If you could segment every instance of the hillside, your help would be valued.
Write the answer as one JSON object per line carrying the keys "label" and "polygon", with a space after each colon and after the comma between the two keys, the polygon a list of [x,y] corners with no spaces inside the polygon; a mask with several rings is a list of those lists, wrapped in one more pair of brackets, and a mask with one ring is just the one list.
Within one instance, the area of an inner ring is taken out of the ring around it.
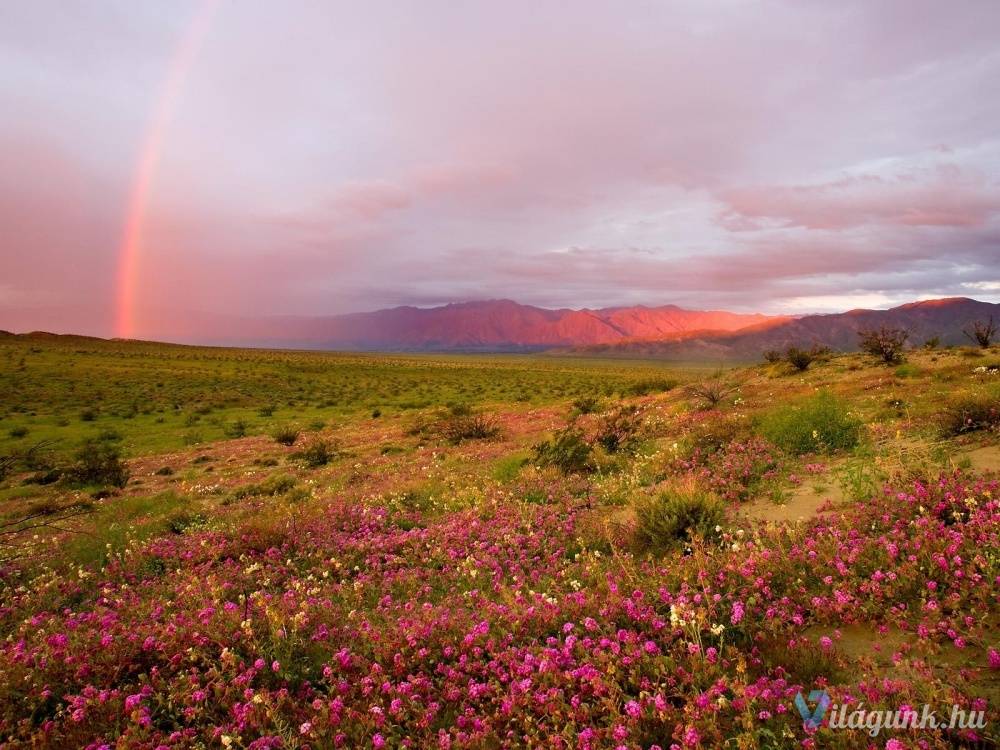
{"label": "hillside", "polygon": [[942,345],[956,345],[969,343],[963,332],[972,322],[993,317],[1000,321],[1000,304],[993,304],[966,298],[949,298],[910,303],[886,310],[871,310],[859,309],[837,314],[810,315],[797,318],[773,320],[733,332],[705,331],[666,341],[625,341],[596,346],[574,348],[571,353],[606,356],[655,358],[678,361],[753,361],[759,359],[762,352],[773,349],[782,350],[790,346],[808,347],[815,344],[846,352],[858,351],[858,330],[886,327],[901,328],[909,332],[909,345],[920,345],[931,337],[939,337]]}
{"label": "hillside", "polygon": [[510,300],[455,303],[431,308],[404,306],[370,312],[318,318],[283,318],[243,322],[239,328],[234,326],[230,339],[236,341],[263,340],[272,345],[308,348],[398,351],[536,351],[550,348],[613,343],[630,339],[675,337],[702,330],[732,331],[776,319],[760,314],[689,310],[672,305],[653,307],[636,306],[599,309],[550,309],[520,304]]}

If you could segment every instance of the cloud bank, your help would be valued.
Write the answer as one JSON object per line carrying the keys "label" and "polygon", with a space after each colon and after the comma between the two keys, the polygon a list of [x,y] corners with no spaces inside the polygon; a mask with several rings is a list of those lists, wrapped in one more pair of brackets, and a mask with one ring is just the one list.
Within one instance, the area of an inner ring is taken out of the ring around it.
{"label": "cloud bank", "polygon": [[[596,306],[639,303],[775,312],[825,310],[959,294],[1000,301],[1000,6],[992,2],[795,2],[365,3],[259,2],[221,3],[173,103],[148,201],[136,279],[137,330],[174,310],[245,315],[318,315],[391,306],[501,297],[548,306]],[[170,63],[200,2],[122,2],[9,3],[0,9],[0,276],[0,327],[113,332],[116,270],[135,164]]]}

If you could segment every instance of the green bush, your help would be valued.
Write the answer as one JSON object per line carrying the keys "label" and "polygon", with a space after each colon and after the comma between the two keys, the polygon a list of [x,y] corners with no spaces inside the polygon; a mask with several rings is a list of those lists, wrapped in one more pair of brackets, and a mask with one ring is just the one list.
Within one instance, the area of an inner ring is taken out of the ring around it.
{"label": "green bush", "polygon": [[654,393],[658,393],[670,391],[678,385],[678,381],[673,378],[649,378],[636,381],[624,387],[621,392],[623,396],[645,396]]}
{"label": "green bush", "polygon": [[122,458],[120,447],[114,441],[88,438],[76,452],[76,463],[66,473],[67,478],[80,484],[89,485],[108,485],[116,487],[125,487],[130,477],[130,472]]}
{"label": "green bush", "polygon": [[585,396],[575,399],[572,405],[576,414],[590,414],[596,412],[600,406],[600,399],[595,396]]}
{"label": "green bush", "polygon": [[245,437],[247,433],[248,426],[245,420],[241,419],[237,419],[232,422],[227,424],[224,429],[225,435],[230,438],[235,439]]}
{"label": "green bush", "polygon": [[300,432],[299,428],[289,425],[283,425],[276,428],[272,433],[272,438],[278,443],[287,446],[292,446],[298,439]]}
{"label": "green bush", "polygon": [[636,516],[635,541],[641,549],[652,552],[665,552],[698,539],[710,540],[718,537],[720,528],[725,520],[725,506],[714,495],[701,489],[694,482],[682,482],[655,497],[642,497],[633,504]]}
{"label": "green bush", "polygon": [[246,485],[238,488],[233,492],[232,497],[238,500],[248,497],[261,496],[273,497],[286,494],[296,487],[297,481],[294,477],[277,473],[257,484]]}
{"label": "green bush", "polygon": [[539,467],[554,466],[565,474],[583,473],[593,470],[594,466],[591,446],[587,443],[581,430],[572,425],[555,433],[552,439],[539,444],[534,447],[534,463]]}
{"label": "green bush", "polygon": [[790,453],[798,455],[812,452],[825,453],[853,448],[858,444],[862,425],[859,419],[848,414],[846,405],[831,394],[824,391],[799,403],[779,408],[764,415],[759,422],[759,430],[767,440]]}
{"label": "green bush", "polygon": [[458,414],[442,419],[438,424],[437,429],[440,435],[449,442],[456,445],[467,440],[487,440],[495,438],[500,432],[500,427],[492,417],[480,414]]}
{"label": "green bush", "polygon": [[170,515],[166,520],[166,527],[172,533],[177,534],[181,534],[193,527],[203,526],[208,522],[204,515],[183,510]]}
{"label": "green bush", "polygon": [[301,460],[310,468],[317,468],[325,465],[339,455],[339,451],[335,445],[329,441],[320,439],[315,439],[304,449],[294,454],[294,458]]}
{"label": "green bush", "polygon": [[718,420],[710,420],[694,427],[684,442],[687,455],[696,452],[705,455],[711,455],[721,450],[730,443],[739,440],[745,440],[753,436],[751,426],[747,420],[729,418]]}

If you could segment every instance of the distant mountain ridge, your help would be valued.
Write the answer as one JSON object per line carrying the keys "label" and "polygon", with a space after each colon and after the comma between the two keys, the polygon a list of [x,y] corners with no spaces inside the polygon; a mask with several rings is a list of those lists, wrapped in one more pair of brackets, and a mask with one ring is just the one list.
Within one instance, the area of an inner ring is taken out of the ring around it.
{"label": "distant mountain ridge", "polygon": [[746,327],[789,318],[718,311],[687,310],[673,305],[657,307],[638,306],[597,309],[550,309],[520,304],[510,300],[454,303],[432,308],[403,307],[320,318],[291,318],[271,320],[264,323],[263,337],[274,342],[294,342],[314,348],[370,350],[445,351],[533,351],[557,348],[608,344],[632,340],[660,340],[675,339],[701,331],[735,331]]}
{"label": "distant mountain ridge", "polygon": [[842,313],[810,315],[765,323],[730,332],[715,331],[689,335],[674,341],[627,341],[604,345],[573,348],[571,353],[603,356],[642,357],[676,360],[692,360],[747,361],[757,359],[767,350],[783,350],[790,346],[822,345],[840,351],[856,351],[858,347],[858,330],[883,327],[900,328],[908,331],[910,345],[922,345],[928,338],[939,337],[942,345],[969,343],[963,332],[975,321],[993,318],[1000,322],[1000,305],[961,297],[955,297],[909,303],[886,310],[855,309]]}
{"label": "distant mountain ridge", "polygon": [[[765,350],[817,344],[841,351],[857,350],[858,330],[884,326],[907,329],[913,346],[937,335],[943,345],[969,343],[962,333],[974,320],[1000,319],[1000,305],[959,297],[909,303],[887,310],[852,310],[842,313],[807,315],[800,317],[690,310],[673,305],[570,309],[549,309],[503,300],[455,303],[432,308],[398,307],[371,312],[322,317],[241,318],[198,315],[170,318],[170,327],[143,332],[145,339],[212,345],[328,350],[434,352],[549,352],[566,356],[596,356],[674,360],[735,362],[757,360]],[[28,336],[43,337],[53,335],[37,331]]]}

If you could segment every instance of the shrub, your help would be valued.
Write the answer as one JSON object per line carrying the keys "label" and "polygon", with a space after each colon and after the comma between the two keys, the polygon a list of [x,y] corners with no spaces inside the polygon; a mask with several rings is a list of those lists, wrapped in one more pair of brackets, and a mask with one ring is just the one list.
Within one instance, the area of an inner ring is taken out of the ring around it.
{"label": "shrub", "polygon": [[687,394],[699,402],[699,406],[704,409],[711,409],[717,407],[722,400],[737,390],[736,386],[726,384],[718,377],[698,383],[689,385],[686,389]]}
{"label": "shrub", "polygon": [[87,422],[91,422],[97,420],[97,414],[96,409],[88,408],[81,411],[80,416],[81,421]]}
{"label": "shrub", "polygon": [[233,499],[239,499],[255,496],[264,496],[273,497],[289,493],[297,485],[297,480],[289,475],[277,474],[269,477],[257,484],[252,484],[237,488],[233,493]]}
{"label": "shrub", "polygon": [[971,330],[966,329],[962,332],[972,341],[977,344],[982,348],[989,348],[997,332],[997,327],[992,316],[986,321],[974,321],[971,325]]}
{"label": "shrub", "polygon": [[56,468],[46,470],[37,472],[29,476],[23,480],[23,485],[51,485],[63,477],[63,470]]}
{"label": "shrub", "polygon": [[746,420],[727,419],[723,420],[713,420],[696,426],[692,431],[686,441],[690,454],[696,452],[706,455],[713,453],[722,449],[731,442],[739,440],[746,440],[754,436],[750,425]]}
{"label": "shrub", "polygon": [[638,444],[642,420],[637,408],[633,406],[619,408],[604,416],[600,421],[595,439],[608,453],[614,453],[633,450]]}
{"label": "shrub", "polygon": [[587,443],[581,430],[573,424],[555,433],[552,439],[534,446],[534,463],[540,467],[555,466],[564,474],[582,473],[590,471],[594,468],[591,446]]}
{"label": "shrub", "polygon": [[122,459],[120,447],[112,441],[88,438],[76,452],[76,464],[67,472],[67,476],[72,480],[82,484],[93,485],[108,485],[116,487],[125,487],[131,474]]}
{"label": "shrub", "polygon": [[905,344],[909,336],[908,332],[902,329],[883,327],[876,329],[863,329],[858,331],[860,348],[863,352],[879,358],[886,364],[897,364],[903,361]]}
{"label": "shrub", "polygon": [[272,438],[278,443],[287,446],[292,446],[298,439],[300,432],[297,427],[289,425],[284,425],[276,428],[272,433]]}
{"label": "shrub", "polygon": [[27,427],[23,426],[17,426],[10,429],[8,433],[11,438],[18,439],[24,438],[29,432]]}
{"label": "shrub", "polygon": [[952,400],[946,407],[940,417],[941,432],[946,436],[955,436],[975,431],[1000,429],[1000,400],[995,395],[981,394],[970,394]]}
{"label": "shrub", "polygon": [[339,453],[338,449],[329,441],[317,439],[311,442],[306,448],[294,454],[294,458],[301,460],[310,468],[317,468],[327,464],[336,457]]}
{"label": "shrub", "polygon": [[786,351],[785,358],[792,367],[798,371],[806,371],[815,359],[815,354],[811,351],[792,346]]}
{"label": "shrub", "polygon": [[453,444],[458,444],[465,440],[486,439],[495,438],[500,432],[500,427],[493,418],[486,415],[476,414],[458,415],[442,419],[438,426],[438,431],[444,439]]}
{"label": "shrub", "polygon": [[725,507],[712,493],[701,489],[692,481],[679,483],[655,497],[642,497],[633,504],[636,516],[635,541],[640,548],[654,553],[668,551],[682,545],[686,545],[697,539],[708,540],[718,537],[720,528],[725,520]]}
{"label": "shrub", "polygon": [[226,425],[224,431],[226,436],[233,439],[241,438],[246,436],[248,428],[247,422],[242,419],[237,419]]}
{"label": "shrub", "polygon": [[778,350],[773,349],[769,350],[765,350],[762,354],[765,361],[770,364],[776,364],[782,361],[783,357],[782,353]]}
{"label": "shrub", "polygon": [[177,534],[181,534],[193,527],[202,526],[206,524],[207,520],[204,515],[181,510],[173,514],[166,519],[166,527],[172,533]]}
{"label": "shrub", "polygon": [[648,379],[639,380],[625,386],[621,392],[623,396],[635,396],[633,397],[645,396],[654,393],[658,393],[670,391],[677,386],[678,381],[670,378],[646,378]]}
{"label": "shrub", "polygon": [[572,406],[577,414],[590,414],[596,412],[600,406],[600,398],[593,396],[584,396],[574,400]]}
{"label": "shrub", "polygon": [[940,336],[935,335],[926,339],[924,342],[923,347],[928,350],[933,350],[937,349],[940,344]]}
{"label": "shrub", "polygon": [[782,407],[764,415],[759,422],[759,428],[764,437],[775,445],[790,453],[798,455],[811,452],[828,452],[853,448],[859,441],[862,421],[848,414],[846,405],[825,390],[798,404]]}

